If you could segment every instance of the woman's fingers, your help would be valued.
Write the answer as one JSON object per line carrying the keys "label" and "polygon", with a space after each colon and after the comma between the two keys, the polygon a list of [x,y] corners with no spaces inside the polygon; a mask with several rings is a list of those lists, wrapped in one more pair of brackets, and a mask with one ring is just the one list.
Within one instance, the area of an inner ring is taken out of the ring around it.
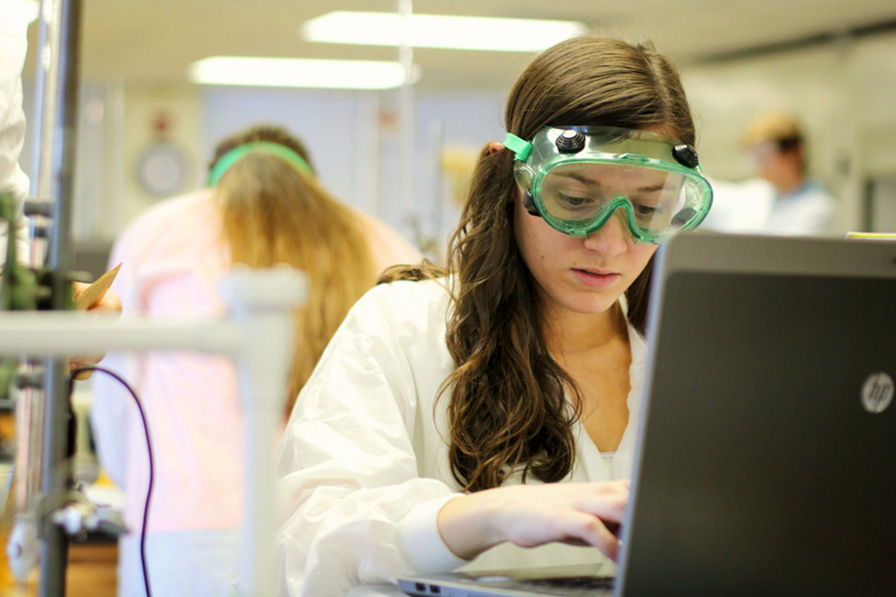
{"label": "woman's fingers", "polygon": [[629,484],[622,482],[568,484],[564,483],[507,488],[507,503],[502,505],[503,517],[500,519],[506,539],[522,547],[532,547],[552,542],[559,542],[597,547],[609,557],[615,559],[618,551],[618,539],[616,535],[629,498]]}
{"label": "woman's fingers", "polygon": [[[101,295],[89,298],[89,302],[83,306],[86,310],[93,311],[98,311],[114,313],[120,313],[122,310],[122,304],[120,298],[117,294],[110,290],[105,290]],[[72,295],[74,300],[86,294],[92,285],[79,282],[73,282]]]}
{"label": "woman's fingers", "polygon": [[618,540],[615,534],[622,519],[629,496],[628,482],[596,482],[592,483],[553,483],[538,485],[520,485],[506,486],[459,497],[447,503],[439,513],[439,530],[447,546],[457,555],[469,559],[497,543],[510,542],[522,547],[533,547],[554,542],[595,546],[615,561],[618,551]]}
{"label": "woman's fingers", "polygon": [[630,497],[630,481],[615,481],[606,483],[599,483],[593,494],[582,503],[581,509],[606,521],[616,523],[621,523]]}
{"label": "woman's fingers", "polygon": [[[114,313],[120,314],[122,310],[122,304],[118,295],[110,290],[105,290],[101,296],[89,299],[88,303],[81,307],[93,312]],[[96,365],[105,357],[105,353],[98,355],[84,355],[73,358],[70,362],[70,373],[84,366]],[[83,296],[87,292],[91,285],[79,282],[73,282],[72,296],[76,299]],[[75,375],[75,379],[80,380],[86,380],[92,375],[92,371],[81,371]]]}
{"label": "woman's fingers", "polygon": [[523,524],[519,524],[507,533],[509,541],[521,547],[536,547],[547,543],[558,542],[573,545],[591,546],[596,547],[609,557],[615,561],[618,549],[618,540],[614,533],[610,531],[603,520],[589,513],[570,509],[562,509],[541,517],[532,516]]}
{"label": "woman's fingers", "polygon": [[[90,366],[98,364],[105,357],[105,353],[99,355],[77,357],[70,360],[70,372],[73,372],[78,369],[86,366]],[[75,374],[75,380],[85,380],[91,377],[92,373],[92,370],[85,370]]]}
{"label": "woman's fingers", "polygon": [[576,520],[570,519],[570,526],[567,531],[571,538],[582,544],[596,547],[611,559],[616,562],[618,554],[618,539],[614,533],[610,531],[605,522],[599,518],[585,513],[577,513]]}
{"label": "woman's fingers", "polygon": [[122,304],[120,299],[117,294],[116,294],[110,290],[105,293],[100,301],[88,309],[91,311],[99,311],[111,313],[116,313],[120,314],[122,310]]}

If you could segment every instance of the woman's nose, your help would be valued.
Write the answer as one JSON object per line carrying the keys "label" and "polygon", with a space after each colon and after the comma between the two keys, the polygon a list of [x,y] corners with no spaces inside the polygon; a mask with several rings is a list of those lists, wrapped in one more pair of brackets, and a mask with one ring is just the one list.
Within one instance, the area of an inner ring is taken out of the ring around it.
{"label": "woman's nose", "polygon": [[600,253],[606,256],[612,256],[624,253],[632,239],[631,234],[625,221],[626,209],[619,207],[602,227],[588,235],[585,240],[585,246],[589,249]]}

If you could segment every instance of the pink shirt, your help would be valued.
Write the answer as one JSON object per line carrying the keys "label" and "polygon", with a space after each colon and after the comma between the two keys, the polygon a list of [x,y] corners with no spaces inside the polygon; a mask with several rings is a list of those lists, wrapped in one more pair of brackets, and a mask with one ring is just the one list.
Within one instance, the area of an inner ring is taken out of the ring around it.
{"label": "pink shirt", "polygon": [[[154,459],[154,485],[149,522],[149,532],[234,528],[243,520],[243,426],[235,365],[228,357],[190,352],[150,352],[108,355],[101,364],[121,374],[138,393],[149,423]],[[226,315],[216,289],[229,268],[229,255],[221,240],[221,216],[211,189],[204,189],[160,203],[145,212],[123,232],[113,248],[109,267],[123,264],[112,289],[122,299],[124,317],[196,318]],[[127,493],[125,520],[131,530],[140,530],[148,476],[145,438],[136,408],[124,389],[112,378],[97,372],[93,382],[92,424],[101,461],[108,474]],[[379,220],[358,212],[370,240],[376,265],[381,269],[396,263],[418,263],[422,257],[419,251]]]}

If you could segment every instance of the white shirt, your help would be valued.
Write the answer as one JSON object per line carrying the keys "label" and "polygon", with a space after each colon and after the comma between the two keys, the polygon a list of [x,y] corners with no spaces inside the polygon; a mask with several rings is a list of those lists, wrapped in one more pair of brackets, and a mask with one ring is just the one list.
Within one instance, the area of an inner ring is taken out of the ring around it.
{"label": "white shirt", "polygon": [[805,182],[799,189],[789,193],[777,196],[772,210],[766,222],[765,227],[767,233],[779,235],[823,235],[831,232],[831,222],[834,212],[834,201],[822,185],[816,181]]}
{"label": "white shirt", "polygon": [[[358,301],[328,346],[312,376],[300,394],[281,443],[278,474],[284,521],[277,536],[282,594],[315,596],[344,595],[356,584],[394,583],[397,575],[409,572],[439,572],[457,569],[491,569],[534,562],[542,565],[603,560],[598,550],[554,544],[526,550],[507,543],[491,549],[471,563],[456,557],[442,542],[435,522],[440,508],[461,490],[451,474],[448,457],[446,408],[451,388],[436,405],[442,384],[455,367],[446,344],[446,321],[450,302],[444,279],[419,282],[404,281],[376,287]],[[592,481],[630,478],[641,399],[646,348],[640,335],[629,327],[632,356],[629,424],[609,467],[580,423],[577,427],[577,457],[568,481]]]}
{"label": "white shirt", "polygon": [[[20,167],[18,162],[24,141],[25,129],[25,117],[22,108],[22,87],[21,76],[27,48],[27,23],[0,16],[0,193],[12,192],[16,208],[15,236],[16,242],[17,260],[22,263],[28,263],[28,236],[27,223],[22,214],[22,206],[29,193],[29,180]],[[0,272],[5,261],[7,247],[6,242],[9,233],[5,222],[0,221]]]}
{"label": "white shirt", "polygon": [[835,201],[818,181],[808,181],[795,191],[783,195],[778,193],[772,184],[762,178],[753,178],[742,182],[732,182],[711,180],[714,193],[712,208],[700,227],[721,232],[786,236],[817,236],[831,233],[832,221],[835,209]]}

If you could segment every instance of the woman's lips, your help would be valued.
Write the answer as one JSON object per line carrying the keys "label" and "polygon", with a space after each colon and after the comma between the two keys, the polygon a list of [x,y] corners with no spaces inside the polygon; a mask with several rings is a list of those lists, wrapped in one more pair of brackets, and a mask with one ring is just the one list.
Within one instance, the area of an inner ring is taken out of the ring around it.
{"label": "woman's lips", "polygon": [[605,272],[594,270],[590,270],[573,268],[572,271],[578,280],[587,286],[597,288],[602,288],[610,286],[616,282],[620,277],[619,273],[607,271]]}

